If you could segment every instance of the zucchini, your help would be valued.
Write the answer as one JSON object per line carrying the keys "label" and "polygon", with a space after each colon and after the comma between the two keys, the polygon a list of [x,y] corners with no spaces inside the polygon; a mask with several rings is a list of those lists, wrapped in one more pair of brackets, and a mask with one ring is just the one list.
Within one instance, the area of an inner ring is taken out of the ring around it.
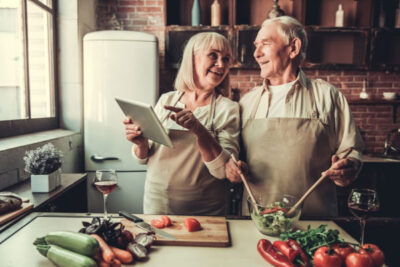
{"label": "zucchini", "polygon": [[37,245],[36,247],[39,252],[46,257],[55,264],[60,267],[96,267],[97,265],[95,261],[91,258],[63,248],[55,245]]}
{"label": "zucchini", "polygon": [[98,241],[93,237],[89,235],[81,233],[65,231],[58,231],[54,232],[50,232],[43,238],[39,238],[33,243],[36,245],[41,244],[45,244],[56,245],[71,251],[84,255],[91,257],[95,254],[99,247]]}

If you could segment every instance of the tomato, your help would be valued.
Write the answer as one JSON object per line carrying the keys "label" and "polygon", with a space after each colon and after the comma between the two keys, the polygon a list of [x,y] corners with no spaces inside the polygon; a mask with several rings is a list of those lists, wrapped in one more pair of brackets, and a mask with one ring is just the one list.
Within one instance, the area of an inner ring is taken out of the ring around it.
{"label": "tomato", "polygon": [[347,244],[343,243],[336,243],[331,246],[334,251],[342,257],[343,261],[344,261],[349,254],[355,252],[354,248]]}
{"label": "tomato", "polygon": [[152,220],[151,221],[151,225],[156,228],[160,229],[164,228],[164,222],[162,220],[154,219]]}
{"label": "tomato", "polygon": [[184,224],[188,231],[189,232],[197,231],[201,230],[201,228],[200,224],[196,219],[192,218],[187,218],[186,220],[185,218]]}
{"label": "tomato", "polygon": [[374,264],[371,257],[367,254],[362,254],[357,252],[353,252],[347,256],[345,261],[346,265],[346,267],[374,267]]}
{"label": "tomato", "polygon": [[338,254],[332,249],[331,249],[327,246],[322,246],[315,251],[313,259],[314,261],[314,266],[317,267],[341,267],[343,263],[343,261],[342,257]]}
{"label": "tomato", "polygon": [[364,244],[360,250],[358,251],[362,254],[368,254],[371,258],[373,262],[375,267],[380,267],[384,264],[385,260],[385,258],[384,254],[378,246],[373,244]]}
{"label": "tomato", "polygon": [[172,225],[171,220],[168,216],[164,215],[160,217],[162,218],[161,219],[163,222],[165,227],[171,226]]}

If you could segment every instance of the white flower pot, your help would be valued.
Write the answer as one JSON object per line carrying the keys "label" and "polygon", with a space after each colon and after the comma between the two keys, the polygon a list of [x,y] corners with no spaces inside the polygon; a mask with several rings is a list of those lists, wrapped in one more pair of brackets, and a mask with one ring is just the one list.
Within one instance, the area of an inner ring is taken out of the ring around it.
{"label": "white flower pot", "polygon": [[48,174],[38,175],[31,174],[31,191],[34,193],[44,193],[49,192],[53,190],[60,185],[60,168],[52,173]]}

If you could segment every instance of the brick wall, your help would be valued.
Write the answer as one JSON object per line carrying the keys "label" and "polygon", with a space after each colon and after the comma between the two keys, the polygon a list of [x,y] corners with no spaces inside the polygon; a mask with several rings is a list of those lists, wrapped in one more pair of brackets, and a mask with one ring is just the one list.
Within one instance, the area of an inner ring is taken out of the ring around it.
{"label": "brick wall", "polygon": [[[165,20],[165,11],[164,0],[98,0],[97,11],[97,24],[98,30],[114,29],[116,24],[120,23],[124,30],[141,31],[152,33],[158,37],[160,54],[160,89],[162,93],[171,90],[176,72],[176,70],[164,68]],[[381,98],[383,92],[396,92],[400,95],[400,73],[389,73],[378,71],[338,71],[316,70],[306,70],[306,74],[312,78],[320,78],[325,80],[336,86],[348,99],[357,99],[361,90],[364,79],[368,79],[367,92],[376,98]],[[393,109],[392,105],[351,105],[352,112],[366,144],[365,153],[382,153],[384,141],[387,133],[392,129],[400,127],[400,118],[393,122]],[[249,70],[233,69],[230,73],[230,79],[231,87],[240,89],[243,94],[251,88],[262,83],[258,70]],[[400,117],[400,108],[394,112],[396,117]],[[113,19],[113,14],[115,14],[117,20]]]}

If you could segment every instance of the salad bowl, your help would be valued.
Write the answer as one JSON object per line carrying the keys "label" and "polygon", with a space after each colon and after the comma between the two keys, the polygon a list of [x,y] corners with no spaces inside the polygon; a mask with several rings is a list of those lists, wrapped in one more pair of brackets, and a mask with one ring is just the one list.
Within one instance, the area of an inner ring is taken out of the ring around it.
{"label": "salad bowl", "polygon": [[248,208],[253,222],[258,230],[263,234],[271,236],[278,236],[282,233],[292,230],[299,220],[301,213],[301,205],[289,216],[286,214],[290,209],[298,200],[298,198],[294,196],[285,194],[265,194],[257,197],[257,210],[250,197],[247,200]]}

